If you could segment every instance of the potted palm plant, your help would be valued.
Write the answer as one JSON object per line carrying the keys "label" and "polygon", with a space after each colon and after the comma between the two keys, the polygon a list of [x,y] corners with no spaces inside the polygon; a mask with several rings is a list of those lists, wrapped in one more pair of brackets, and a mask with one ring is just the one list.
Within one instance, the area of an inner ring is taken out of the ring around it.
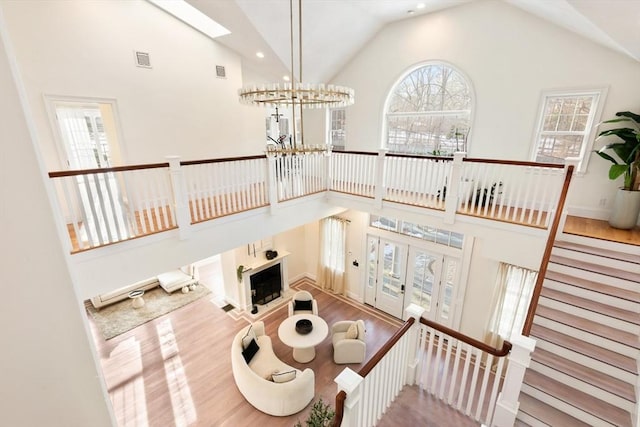
{"label": "potted palm plant", "polygon": [[617,139],[606,145],[596,152],[600,157],[613,163],[609,170],[609,178],[613,180],[623,176],[624,180],[623,186],[617,191],[609,223],[613,228],[630,229],[636,226],[640,212],[640,194],[639,183],[640,159],[640,115],[626,111],[616,113],[617,118],[605,121],[602,123],[623,123],[623,126],[606,130],[600,132],[597,139],[613,136]]}

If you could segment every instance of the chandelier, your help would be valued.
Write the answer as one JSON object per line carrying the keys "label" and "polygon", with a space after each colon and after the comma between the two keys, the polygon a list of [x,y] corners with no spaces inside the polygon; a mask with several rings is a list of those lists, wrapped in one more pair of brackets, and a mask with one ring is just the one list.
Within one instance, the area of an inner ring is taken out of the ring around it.
{"label": "chandelier", "polygon": [[348,106],[354,104],[354,90],[343,86],[319,84],[302,83],[302,0],[298,0],[298,42],[299,70],[296,82],[294,70],[294,31],[293,0],[290,0],[290,36],[291,58],[291,82],[282,84],[252,85],[239,89],[240,102],[244,104],[276,107],[299,106],[303,108],[320,108]]}

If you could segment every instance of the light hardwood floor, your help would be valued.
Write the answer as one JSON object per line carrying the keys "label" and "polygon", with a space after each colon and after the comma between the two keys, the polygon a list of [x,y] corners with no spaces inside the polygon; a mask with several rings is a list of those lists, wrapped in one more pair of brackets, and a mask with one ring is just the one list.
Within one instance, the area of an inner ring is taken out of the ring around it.
{"label": "light hardwood floor", "polygon": [[564,228],[564,233],[595,238],[603,240],[640,246],[640,227],[638,226],[629,230],[622,230],[610,227],[607,221],[573,216],[567,216]]}
{"label": "light hardwood floor", "polygon": [[[289,417],[272,417],[254,409],[242,396],[236,388],[231,369],[229,346],[236,332],[249,323],[244,319],[235,320],[206,297],[105,342],[89,319],[100,358],[104,376],[119,426],[169,427],[174,426],[293,426],[297,420],[304,421],[309,407],[300,413]],[[401,322],[365,306],[332,296],[307,283],[300,282],[294,287],[309,290],[318,301],[320,314],[330,325],[337,320],[361,318],[365,320],[367,333],[367,357],[372,356],[397,329]],[[327,337],[317,348],[317,357],[307,365],[293,361],[291,349],[277,339],[277,327],[287,316],[286,305],[264,316],[266,333],[271,336],[275,353],[288,364],[301,368],[310,367],[315,373],[316,399],[321,398],[333,406],[336,392],[334,378],[347,366],[357,371],[361,365],[337,365],[333,363],[331,339]],[[406,396],[405,404],[412,402],[420,406],[420,410],[412,414],[402,407],[392,410],[392,416],[382,425],[444,425],[458,415],[445,407],[429,411],[429,405],[438,405],[416,390],[403,391]]]}

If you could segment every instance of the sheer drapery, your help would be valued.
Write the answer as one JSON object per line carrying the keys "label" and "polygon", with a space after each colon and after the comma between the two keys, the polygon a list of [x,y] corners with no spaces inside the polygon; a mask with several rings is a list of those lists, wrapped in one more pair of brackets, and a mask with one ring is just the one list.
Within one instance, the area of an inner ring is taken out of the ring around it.
{"label": "sheer drapery", "polygon": [[319,260],[317,272],[317,284],[322,288],[337,294],[345,294],[344,280],[346,261],[346,231],[347,221],[339,218],[330,217],[322,220],[320,224],[320,237]]}
{"label": "sheer drapery", "polygon": [[521,331],[524,323],[537,277],[537,272],[505,263],[500,263],[497,279],[491,306],[493,314],[487,327],[485,339],[487,343],[493,346],[500,346],[505,339],[509,339],[512,333]]}

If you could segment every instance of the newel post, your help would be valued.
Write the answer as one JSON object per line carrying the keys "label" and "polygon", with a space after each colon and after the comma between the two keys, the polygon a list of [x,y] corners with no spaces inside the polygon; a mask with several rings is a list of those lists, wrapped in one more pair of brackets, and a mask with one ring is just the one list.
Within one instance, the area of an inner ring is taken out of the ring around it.
{"label": "newel post", "polygon": [[360,427],[359,413],[360,413],[362,385],[364,378],[354,371],[349,368],[345,368],[334,380],[337,385],[337,392],[345,391],[347,396],[344,405],[344,409],[342,421],[339,427]]}
{"label": "newel post", "polygon": [[531,360],[531,354],[535,348],[536,340],[518,334],[514,334],[510,340],[513,346],[508,357],[508,365],[502,389],[498,397],[491,425],[493,427],[513,427],[519,408],[519,402],[518,400],[522,386],[524,376]]}
{"label": "newel post", "polygon": [[177,224],[179,232],[180,239],[186,239],[189,237],[191,230],[191,225],[190,214],[188,206],[188,192],[182,169],[181,168],[179,156],[166,156],[166,158],[169,163],[170,178],[173,190]]}
{"label": "newel post", "polygon": [[271,154],[267,153],[267,171],[268,193],[270,208],[272,215],[277,210],[278,206],[278,200],[276,164],[277,158],[276,154]]}
{"label": "newel post", "polygon": [[411,328],[407,333],[409,334],[409,340],[407,350],[407,358],[406,362],[408,367],[405,380],[405,384],[411,385],[415,384],[418,367],[421,359],[420,334],[422,327],[420,320],[425,309],[422,307],[412,303],[405,309],[406,317],[407,319],[413,317],[415,321]]}
{"label": "newel post", "polygon": [[445,198],[445,211],[443,221],[446,224],[453,224],[455,220],[459,196],[461,188],[463,159],[466,153],[462,152],[456,152],[453,156],[453,161],[448,181],[445,188],[442,192]]}
{"label": "newel post", "polygon": [[381,209],[382,207],[382,202],[385,192],[385,184],[384,180],[385,176],[385,160],[387,149],[381,148],[378,153],[378,156],[376,161],[375,180],[375,188],[374,201],[376,208]]}

